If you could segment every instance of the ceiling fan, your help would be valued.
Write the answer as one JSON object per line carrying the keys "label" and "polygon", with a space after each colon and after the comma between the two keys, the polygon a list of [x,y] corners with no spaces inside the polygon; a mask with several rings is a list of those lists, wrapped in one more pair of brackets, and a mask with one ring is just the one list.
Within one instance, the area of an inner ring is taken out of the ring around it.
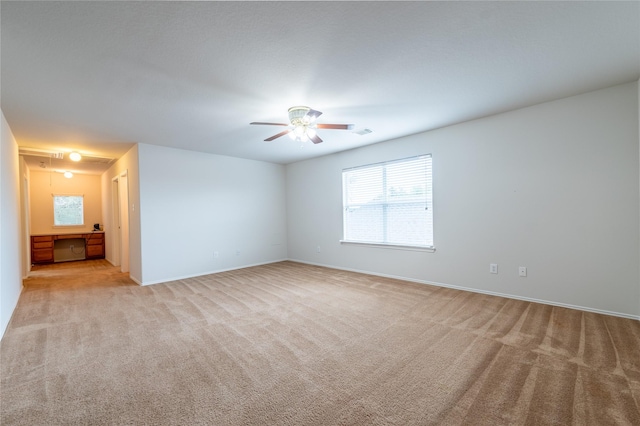
{"label": "ceiling fan", "polygon": [[284,131],[265,139],[265,141],[271,141],[287,134],[289,134],[295,140],[303,142],[309,140],[316,144],[320,143],[323,141],[317,134],[316,129],[352,130],[354,126],[353,124],[324,124],[316,123],[316,119],[322,114],[322,112],[314,110],[306,106],[295,106],[288,109],[290,124],[281,123],[259,122],[251,122],[250,125],[265,125],[286,126],[290,127]]}

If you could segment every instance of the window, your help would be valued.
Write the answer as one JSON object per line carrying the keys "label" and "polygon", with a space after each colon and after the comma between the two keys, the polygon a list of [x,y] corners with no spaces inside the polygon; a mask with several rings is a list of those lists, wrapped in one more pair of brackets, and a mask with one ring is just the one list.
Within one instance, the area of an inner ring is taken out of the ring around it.
{"label": "window", "polygon": [[83,199],[83,195],[53,195],[54,210],[54,226],[75,226],[84,225]]}
{"label": "window", "polygon": [[350,242],[426,248],[433,248],[432,166],[431,154],[369,165],[343,170],[343,212],[344,242]]}

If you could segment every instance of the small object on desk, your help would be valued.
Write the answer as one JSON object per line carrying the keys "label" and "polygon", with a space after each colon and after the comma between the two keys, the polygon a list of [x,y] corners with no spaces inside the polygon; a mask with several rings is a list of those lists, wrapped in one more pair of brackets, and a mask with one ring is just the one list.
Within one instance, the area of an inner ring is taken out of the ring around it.
{"label": "small object on desk", "polygon": [[96,223],[95,222],[93,231],[100,231],[100,224],[98,223]]}

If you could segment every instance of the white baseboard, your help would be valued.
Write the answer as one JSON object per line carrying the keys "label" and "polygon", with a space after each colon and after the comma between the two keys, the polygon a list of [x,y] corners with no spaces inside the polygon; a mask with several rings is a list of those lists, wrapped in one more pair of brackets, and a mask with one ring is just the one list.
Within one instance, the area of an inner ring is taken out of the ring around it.
{"label": "white baseboard", "polygon": [[340,267],[295,259],[286,259],[290,261],[317,266],[346,271],[401,280],[411,282],[454,289],[476,293],[502,297],[512,299],[543,304],[579,310],[589,312],[619,317],[637,320],[640,321],[640,315],[634,315],[623,313],[604,310],[558,302],[520,296],[460,286],[443,283],[414,279],[405,277],[379,273],[349,268]]}
{"label": "white baseboard", "polygon": [[132,277],[130,277],[133,281],[142,286],[158,284],[181,280],[191,278],[213,274],[235,270],[275,263],[276,263],[288,260],[289,259],[284,258],[280,259],[258,263],[245,265],[223,269],[214,270],[198,273],[164,279],[151,281],[145,281],[141,282]]}
{"label": "white baseboard", "polygon": [[25,288],[24,284],[25,283],[21,282],[21,287],[18,296],[10,309],[11,310],[11,314],[6,324],[0,324],[0,341],[1,341],[8,327],[12,320],[16,310],[20,297],[22,297],[23,292]]}

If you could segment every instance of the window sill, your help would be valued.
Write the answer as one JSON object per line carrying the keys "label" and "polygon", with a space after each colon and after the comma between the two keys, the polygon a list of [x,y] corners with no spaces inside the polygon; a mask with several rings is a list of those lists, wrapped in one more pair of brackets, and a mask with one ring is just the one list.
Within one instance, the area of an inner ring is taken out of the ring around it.
{"label": "window sill", "polygon": [[403,245],[388,244],[376,243],[372,243],[353,241],[344,240],[340,240],[341,244],[355,245],[359,245],[377,248],[381,248],[399,250],[416,251],[427,252],[431,252],[431,253],[436,251],[435,247],[426,247]]}

